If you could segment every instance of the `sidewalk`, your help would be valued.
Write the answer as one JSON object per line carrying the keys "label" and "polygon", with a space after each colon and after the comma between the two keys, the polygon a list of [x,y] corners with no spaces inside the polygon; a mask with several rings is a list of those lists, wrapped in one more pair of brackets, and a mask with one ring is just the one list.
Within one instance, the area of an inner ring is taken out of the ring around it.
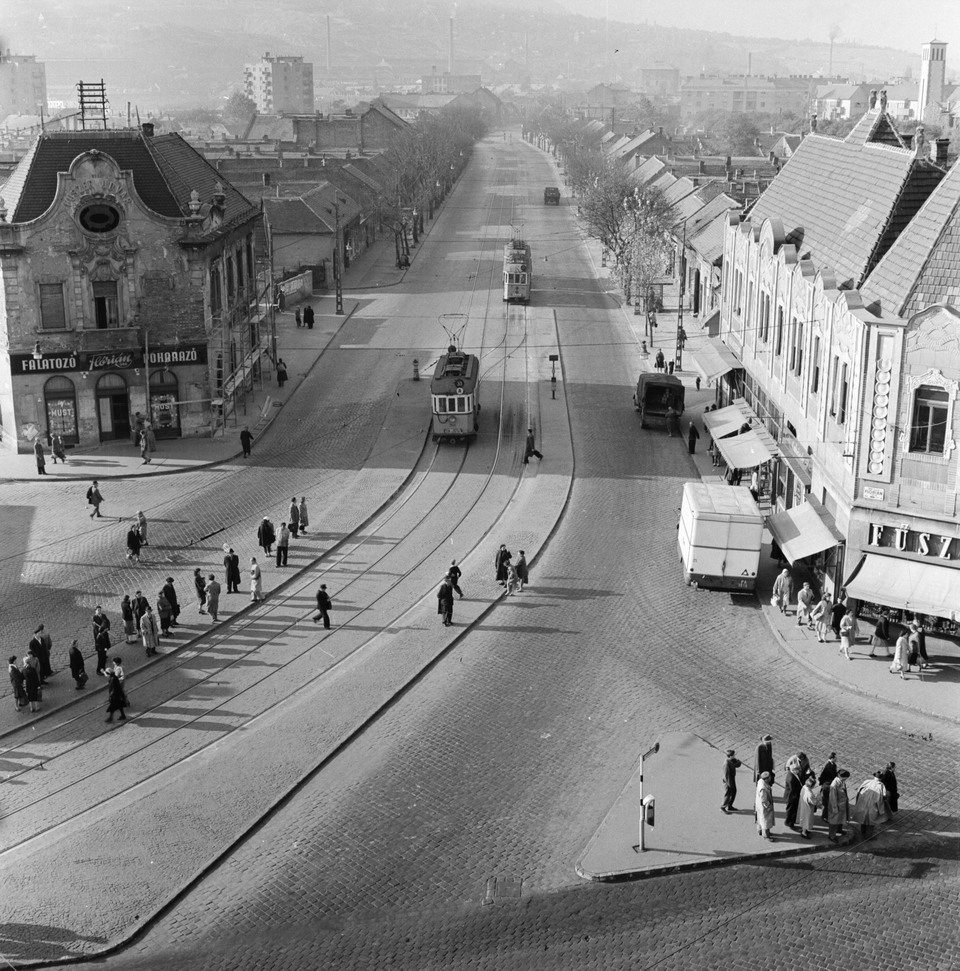
{"label": "sidewalk", "polygon": [[[52,456],[47,448],[46,477],[38,476],[34,454],[0,453],[0,480],[48,482],[137,477],[178,473],[221,463],[242,456],[239,433],[246,425],[257,439],[279,413],[356,307],[351,292],[388,287],[401,281],[406,271],[395,268],[394,240],[385,237],[379,240],[344,272],[344,315],[335,314],[335,297],[333,293],[318,293],[278,314],[276,319],[278,354],[287,363],[288,379],[283,388],[278,388],[272,364],[264,378],[226,420],[226,427],[217,429],[214,435],[159,440],[149,463],[145,464],[140,456],[139,447],[126,440],[106,442],[96,447],[67,449],[67,462],[54,464]],[[294,310],[313,306],[316,315],[314,329],[296,328]]]}

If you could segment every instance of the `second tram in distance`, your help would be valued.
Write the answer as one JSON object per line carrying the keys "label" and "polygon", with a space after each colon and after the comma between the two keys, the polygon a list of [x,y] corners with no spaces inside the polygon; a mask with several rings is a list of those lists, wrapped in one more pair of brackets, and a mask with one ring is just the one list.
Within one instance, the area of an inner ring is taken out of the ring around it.
{"label": "second tram in distance", "polygon": [[517,301],[529,303],[532,281],[531,247],[522,240],[518,234],[505,246],[503,264],[503,302]]}
{"label": "second tram in distance", "polygon": [[454,345],[450,345],[447,351],[438,361],[431,384],[431,400],[434,427],[432,437],[433,442],[447,441],[456,442],[467,441],[475,437],[479,427],[478,416],[480,408],[478,398],[479,372],[479,361],[478,356],[461,351]]}

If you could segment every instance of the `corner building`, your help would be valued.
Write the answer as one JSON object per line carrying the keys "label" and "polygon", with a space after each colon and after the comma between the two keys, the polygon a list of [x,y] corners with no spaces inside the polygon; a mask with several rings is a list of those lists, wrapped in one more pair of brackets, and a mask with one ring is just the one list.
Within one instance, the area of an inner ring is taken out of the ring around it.
{"label": "corner building", "polygon": [[258,276],[255,248],[262,213],[237,191],[219,181],[219,173],[177,135],[154,136],[151,124],[138,129],[46,133],[39,137],[0,192],[0,428],[3,448],[30,451],[36,438],[48,444],[53,433],[60,433],[66,445],[94,446],[108,440],[133,439],[140,424],[150,420],[158,438],[210,434],[255,377],[268,346],[261,295],[269,274]]}
{"label": "corner building", "polygon": [[743,367],[727,394],[741,393],[779,444],[773,479],[775,510],[770,529],[793,564],[799,562],[834,596],[844,587],[865,620],[885,606],[899,622],[919,616],[929,631],[954,633],[960,604],[960,511],[957,492],[960,455],[960,310],[960,168],[940,165],[938,148],[901,137],[886,112],[875,108],[843,140],[811,133],[747,216],[729,215],[725,236],[720,331],[723,341],[737,356]]}

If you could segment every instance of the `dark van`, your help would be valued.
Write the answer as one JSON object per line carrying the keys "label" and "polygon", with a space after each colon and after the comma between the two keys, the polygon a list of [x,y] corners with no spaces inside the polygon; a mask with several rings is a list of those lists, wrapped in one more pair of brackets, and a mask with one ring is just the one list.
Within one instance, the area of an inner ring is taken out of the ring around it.
{"label": "dark van", "polygon": [[679,414],[683,414],[685,391],[684,386],[678,377],[657,372],[642,372],[639,378],[637,388],[633,398],[634,406],[640,414],[641,427],[645,429],[650,423],[666,426],[666,412],[671,407]]}
{"label": "dark van", "polygon": [[559,188],[554,186],[549,186],[544,189],[544,205],[555,205],[559,206],[561,197]]}

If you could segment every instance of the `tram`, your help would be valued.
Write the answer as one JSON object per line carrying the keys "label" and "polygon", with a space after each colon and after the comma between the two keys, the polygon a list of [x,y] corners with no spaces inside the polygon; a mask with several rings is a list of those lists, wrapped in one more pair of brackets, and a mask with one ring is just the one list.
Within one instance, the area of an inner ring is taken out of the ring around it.
{"label": "tram", "polygon": [[531,252],[529,244],[525,243],[517,233],[509,244],[505,245],[503,264],[503,302],[510,302],[517,301],[524,302],[529,302],[532,282],[532,275]]}
{"label": "tram", "polygon": [[478,416],[480,408],[478,398],[479,372],[479,361],[478,356],[461,351],[452,343],[445,354],[439,358],[431,383],[431,396],[433,420],[432,441],[437,442],[447,441],[460,443],[474,438],[479,428]]}

